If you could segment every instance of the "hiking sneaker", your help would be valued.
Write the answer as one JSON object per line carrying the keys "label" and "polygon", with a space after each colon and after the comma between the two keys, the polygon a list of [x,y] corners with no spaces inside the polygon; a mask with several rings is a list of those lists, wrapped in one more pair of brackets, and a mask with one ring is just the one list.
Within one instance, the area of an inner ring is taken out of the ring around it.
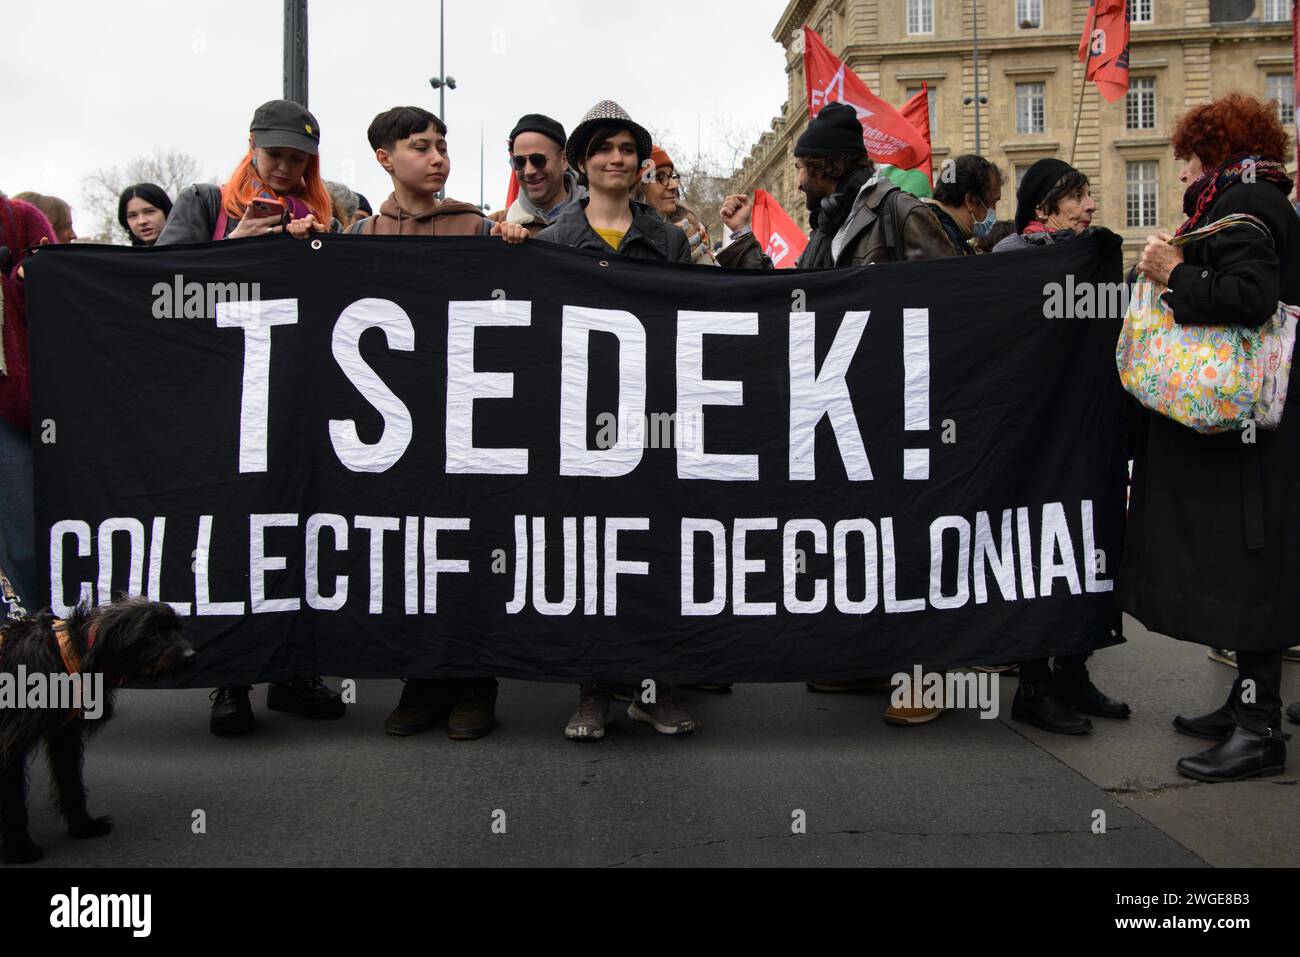
{"label": "hiking sneaker", "polygon": [[897,726],[912,726],[928,723],[939,717],[946,709],[937,707],[897,707],[891,703],[885,710],[883,716],[885,723]]}
{"label": "hiking sneaker", "polygon": [[590,741],[602,739],[610,719],[611,696],[609,691],[582,685],[580,692],[580,700],[578,708],[569,720],[564,730],[565,735],[568,739],[578,741]]}
{"label": "hiking sneaker", "polygon": [[614,685],[610,687],[610,695],[614,701],[628,702],[632,701],[638,689],[636,685]]}
{"label": "hiking sneaker", "polygon": [[1227,649],[1210,647],[1207,653],[1207,657],[1214,661],[1236,668],[1237,664],[1236,651]]}
{"label": "hiking sneaker", "polygon": [[636,721],[650,724],[660,733],[669,735],[686,734],[696,729],[698,724],[695,718],[680,704],[676,702],[671,693],[666,687],[660,686],[656,701],[652,703],[643,702],[638,698],[633,700],[628,708],[628,717]]}

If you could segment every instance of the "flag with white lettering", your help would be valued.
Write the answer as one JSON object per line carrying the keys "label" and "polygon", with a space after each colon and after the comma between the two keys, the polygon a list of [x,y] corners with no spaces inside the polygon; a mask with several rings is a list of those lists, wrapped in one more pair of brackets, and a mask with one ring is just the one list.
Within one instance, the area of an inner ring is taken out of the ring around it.
{"label": "flag with white lettering", "polygon": [[279,236],[173,247],[48,246],[28,261],[38,565],[55,613],[129,592],[173,603],[200,652],[189,685],[238,684],[310,672],[347,677],[506,676],[560,680],[829,680],[1083,652],[1118,640],[1112,588],[1122,545],[1125,479],[1124,400],[1112,361],[1123,296],[1119,239],[1103,231],[1071,243],[1014,253],[827,271],[732,271],[634,260],[531,241],[516,247],[485,239],[323,235],[306,242]]}
{"label": "flag with white lettering", "polygon": [[931,154],[928,138],[896,109],[871,91],[863,80],[830,51],[817,33],[806,25],[803,30],[804,71],[810,118],[817,116],[828,102],[843,102],[854,107],[864,132],[864,143],[871,159],[878,164],[888,164],[903,170],[915,169],[927,162]]}
{"label": "flag with white lettering", "polygon": [[765,190],[760,188],[754,190],[752,221],[753,233],[777,269],[793,267],[808,244],[808,238],[775,198]]}

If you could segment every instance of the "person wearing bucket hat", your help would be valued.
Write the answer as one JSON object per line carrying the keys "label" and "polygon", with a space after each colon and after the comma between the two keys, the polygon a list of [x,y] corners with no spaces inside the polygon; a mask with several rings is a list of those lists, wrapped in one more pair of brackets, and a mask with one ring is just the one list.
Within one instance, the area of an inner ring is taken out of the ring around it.
{"label": "person wearing bucket hat", "polygon": [[647,204],[630,199],[630,193],[642,171],[650,168],[652,145],[650,135],[616,103],[606,99],[587,112],[566,143],[566,157],[588,194],[566,208],[554,223],[536,235],[538,239],[567,246],[630,257],[691,264],[690,244],[682,230],[668,223]]}
{"label": "person wearing bucket hat", "polygon": [[[320,175],[320,127],[315,117],[305,107],[287,100],[271,100],[256,108],[250,125],[247,151],[223,186],[196,183],[181,192],[156,245],[191,243],[284,233],[299,239],[338,228],[333,216],[333,201]],[[272,216],[258,216],[252,208],[254,198],[281,203],[285,213]]]}
{"label": "person wearing bucket hat", "polygon": [[[956,252],[931,208],[879,175],[864,146],[862,126],[853,107],[836,101],[822,108],[797,139],[794,149],[799,188],[806,197],[813,232],[796,265],[800,268],[835,268],[956,256]],[[721,265],[755,268],[773,268],[751,230],[752,200],[747,194],[729,195],[722,206],[722,219],[736,239],[718,255]]]}
{"label": "person wearing bucket hat", "polygon": [[1044,158],[1035,162],[1024,174],[1017,192],[1017,205],[1015,219],[1016,233],[1005,238],[995,247],[995,251],[1018,249],[1073,239],[1090,226],[1097,204],[1090,194],[1090,182],[1087,176],[1064,161],[1054,158]]}
{"label": "person wearing bucket hat", "polygon": [[[606,99],[588,111],[566,142],[566,156],[588,193],[566,209],[555,222],[536,235],[538,240],[609,255],[691,264],[690,245],[681,229],[667,222],[650,207],[630,198],[630,192],[650,160],[652,145],[650,135],[617,104]],[[654,682],[654,690],[635,694],[626,714],[633,720],[648,724],[667,736],[686,734],[698,727],[695,717],[679,703],[667,682]],[[609,720],[615,688],[596,675],[580,686],[580,703],[563,730],[569,740],[587,742],[603,739]]]}
{"label": "person wearing bucket hat", "polygon": [[532,236],[552,223],[570,206],[587,194],[585,188],[578,185],[577,172],[570,167],[564,152],[567,138],[564,128],[558,121],[542,114],[526,114],[517,122],[508,139],[507,146],[514,176],[519,188],[517,199],[508,207],[493,212],[489,217],[493,222],[513,223],[525,227]]}

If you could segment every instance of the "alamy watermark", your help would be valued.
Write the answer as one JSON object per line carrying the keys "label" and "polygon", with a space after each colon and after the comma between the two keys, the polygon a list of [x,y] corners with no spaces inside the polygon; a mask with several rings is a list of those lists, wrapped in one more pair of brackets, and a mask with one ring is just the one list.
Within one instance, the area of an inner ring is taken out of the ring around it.
{"label": "alamy watermark", "polygon": [[154,318],[165,319],[182,318],[217,319],[217,305],[227,303],[257,301],[261,299],[260,282],[209,282],[185,281],[183,274],[174,274],[171,282],[159,281],[152,286]]}

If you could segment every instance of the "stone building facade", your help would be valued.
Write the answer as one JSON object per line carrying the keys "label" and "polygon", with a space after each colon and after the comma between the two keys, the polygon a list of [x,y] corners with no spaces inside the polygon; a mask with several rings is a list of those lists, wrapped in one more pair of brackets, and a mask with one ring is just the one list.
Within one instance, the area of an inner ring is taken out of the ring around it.
{"label": "stone building facade", "polygon": [[[788,99],[733,178],[735,192],[766,188],[806,228],[807,214],[796,185],[791,146],[808,121],[800,29],[807,23],[872,90],[897,107],[925,83],[929,84],[935,174],[944,158],[977,151],[997,163],[1007,177],[1016,177],[1038,158],[1053,156],[1071,161],[1090,177],[1099,208],[1095,221],[1123,235],[1127,260],[1135,259],[1145,236],[1158,228],[1171,229],[1183,220],[1178,169],[1167,135],[1182,110],[1235,89],[1264,98],[1276,97],[1294,141],[1295,119],[1290,0],[1131,0],[1130,93],[1111,105],[1103,101],[1094,83],[1082,84],[1083,64],[1075,57],[1088,9],[1087,0],[791,0],[771,35],[787,50]],[[1014,213],[1014,186],[1007,183],[997,215],[1008,220]],[[974,17],[978,17],[979,103],[975,96]]]}

